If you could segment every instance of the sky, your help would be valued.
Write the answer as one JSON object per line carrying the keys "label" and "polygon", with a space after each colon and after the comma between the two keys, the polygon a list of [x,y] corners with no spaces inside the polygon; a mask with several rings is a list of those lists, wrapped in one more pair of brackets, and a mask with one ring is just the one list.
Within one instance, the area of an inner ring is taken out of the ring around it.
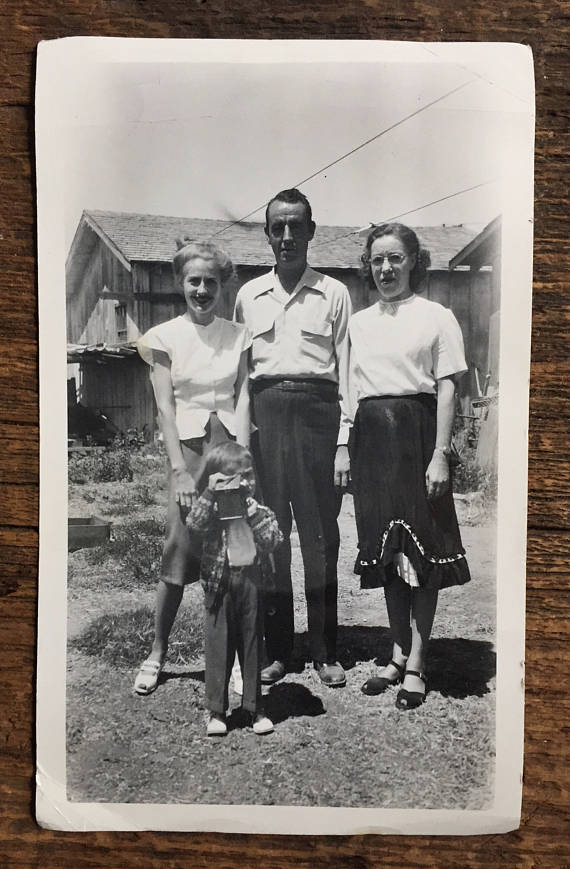
{"label": "sky", "polygon": [[[369,63],[110,63],[86,64],[67,82],[62,101],[62,145],[65,163],[66,245],[70,244],[83,209],[99,209],[180,216],[239,219],[261,206],[279,189],[298,185],[310,199],[317,224],[364,226],[401,215],[410,225],[467,224],[482,228],[501,211],[501,180],[509,171],[509,161],[528,118],[529,104],[509,63],[442,62],[430,48],[415,50],[413,61]],[[262,220],[262,208],[247,219]],[[352,151],[350,155],[323,171],[318,171]],[[483,187],[455,195],[479,184]]]}

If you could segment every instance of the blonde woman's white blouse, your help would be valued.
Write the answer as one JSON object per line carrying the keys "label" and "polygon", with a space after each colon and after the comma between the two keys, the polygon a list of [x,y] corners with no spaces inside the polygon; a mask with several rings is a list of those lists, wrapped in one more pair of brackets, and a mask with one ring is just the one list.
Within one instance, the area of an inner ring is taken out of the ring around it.
{"label": "blonde woman's white blouse", "polygon": [[415,295],[400,302],[384,304],[380,302],[353,315],[349,322],[349,389],[351,410],[355,412],[358,401],[366,397],[388,395],[435,394],[437,390],[437,379],[460,374],[467,370],[461,329],[452,311],[435,302]]}
{"label": "blonde woman's white blouse", "polygon": [[171,320],[153,327],[142,336],[136,344],[141,356],[149,365],[153,365],[153,351],[161,351],[167,354],[171,363],[171,378],[175,401],[177,430],[181,440],[204,436],[210,413],[216,413],[222,423],[232,435],[236,435],[235,420],[235,390],[241,354],[251,346],[249,331],[244,325],[216,317],[208,326],[201,326],[194,323],[184,314]]}

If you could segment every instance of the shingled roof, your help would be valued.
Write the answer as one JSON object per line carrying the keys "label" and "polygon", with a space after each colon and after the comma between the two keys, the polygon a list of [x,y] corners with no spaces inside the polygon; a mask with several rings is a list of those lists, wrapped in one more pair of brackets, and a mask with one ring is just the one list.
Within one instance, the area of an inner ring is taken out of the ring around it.
{"label": "shingled roof", "polygon": [[[233,224],[229,221],[198,218],[187,218],[94,210],[84,211],[70,253],[70,257],[81,230],[86,224],[104,239],[129,262],[170,262],[176,249],[175,238],[186,236],[198,240],[215,239],[229,254],[236,265],[272,266],[274,262],[273,255],[264,235],[262,222],[248,222]],[[314,239],[309,249],[309,261],[315,268],[350,269],[358,267],[365,237],[358,227],[318,225]],[[476,230],[463,225],[414,227],[422,243],[431,253],[432,269],[447,269],[451,258],[476,236]]]}

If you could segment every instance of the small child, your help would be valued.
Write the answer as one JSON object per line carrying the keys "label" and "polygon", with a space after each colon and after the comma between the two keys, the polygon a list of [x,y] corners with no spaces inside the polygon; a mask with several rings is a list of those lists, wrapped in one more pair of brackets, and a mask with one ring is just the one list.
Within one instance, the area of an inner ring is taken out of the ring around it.
{"label": "small child", "polygon": [[273,731],[273,723],[263,712],[261,704],[261,673],[263,646],[263,594],[272,588],[273,580],[270,554],[283,540],[274,513],[254,500],[255,482],[251,455],[247,449],[230,440],[215,447],[207,455],[203,477],[208,480],[207,488],[194,499],[186,520],[188,527],[203,538],[200,579],[205,595],[205,698],[210,715],[206,733],[211,736],[221,736],[227,733],[228,686],[236,650],[240,661],[243,677],[242,708],[251,714],[254,733],[263,734]]}

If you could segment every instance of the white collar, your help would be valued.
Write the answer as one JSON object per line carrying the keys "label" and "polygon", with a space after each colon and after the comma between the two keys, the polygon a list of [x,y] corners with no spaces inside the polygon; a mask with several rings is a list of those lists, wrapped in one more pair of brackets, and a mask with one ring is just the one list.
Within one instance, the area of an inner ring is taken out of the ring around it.
{"label": "white collar", "polygon": [[[325,276],[313,269],[307,265],[305,270],[291,293],[287,293],[288,297],[293,297],[298,291],[304,287],[316,290],[324,295],[326,292],[324,285]],[[255,298],[277,287],[283,289],[276,272],[275,267],[260,279],[259,285],[255,292]]]}
{"label": "white collar", "polygon": [[386,314],[392,316],[396,314],[401,306],[408,304],[415,298],[415,294],[413,294],[403,299],[391,301],[385,301],[381,299],[378,300],[378,309],[380,314]]}

